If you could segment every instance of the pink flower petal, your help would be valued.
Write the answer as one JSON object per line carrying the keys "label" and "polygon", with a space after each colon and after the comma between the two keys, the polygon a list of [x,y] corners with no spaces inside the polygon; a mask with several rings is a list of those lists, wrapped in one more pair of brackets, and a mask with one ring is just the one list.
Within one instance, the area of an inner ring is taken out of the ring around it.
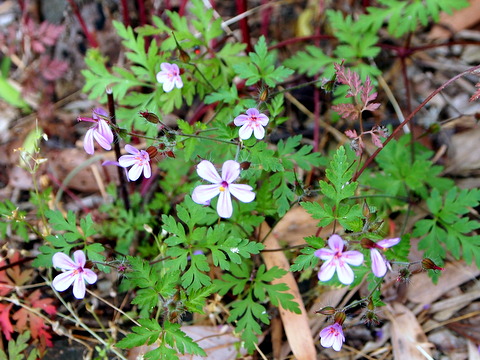
{"label": "pink flower petal", "polygon": [[256,118],[259,114],[259,111],[255,108],[250,108],[246,110],[247,115],[250,117],[255,116]]}
{"label": "pink flower petal", "polygon": [[52,284],[55,290],[60,291],[58,292],[64,291],[74,282],[77,276],[74,270],[71,270],[58,275],[53,279]]}
{"label": "pink flower petal", "polygon": [[91,155],[94,154],[94,143],[93,141],[94,131],[93,127],[86,132],[86,134],[84,140],[84,149],[86,152],[86,153]]}
{"label": "pink flower petal", "polygon": [[390,239],[385,239],[378,242],[377,241],[377,245],[385,249],[388,248],[392,247],[396,245],[400,242],[401,239],[399,238],[394,238]]}
{"label": "pink flower petal", "polygon": [[168,92],[167,93],[173,90],[174,86],[174,81],[173,81],[169,79],[163,83],[163,88],[164,92]]}
{"label": "pink flower petal", "polygon": [[73,293],[76,299],[83,299],[85,296],[85,282],[83,278],[83,275],[79,274],[75,277],[75,279],[73,285]]}
{"label": "pink flower petal", "polygon": [[371,259],[372,265],[372,271],[376,277],[382,277],[386,274],[387,270],[387,268],[385,260],[378,250],[376,249],[371,249],[370,252]]}
{"label": "pink flower petal", "polygon": [[257,121],[263,126],[267,126],[269,121],[269,118],[264,114],[259,114],[257,117]]}
{"label": "pink flower petal", "polygon": [[140,151],[136,148],[128,144],[126,145],[125,146],[125,150],[130,154],[135,155],[139,155],[140,153]]}
{"label": "pink flower petal", "polygon": [[94,284],[97,280],[97,274],[93,271],[89,269],[84,269],[83,276],[84,280],[88,283],[90,284]]}
{"label": "pink flower petal", "polygon": [[364,259],[364,258],[363,254],[358,251],[347,251],[342,253],[342,259],[347,263],[351,265],[357,266],[361,265]]}
{"label": "pink flower petal", "polygon": [[52,260],[53,266],[64,270],[74,270],[78,268],[78,266],[70,257],[63,253],[59,252],[58,252],[53,255]]}
{"label": "pink flower petal", "polygon": [[254,136],[259,140],[263,139],[265,135],[265,129],[261,126],[255,126],[253,130],[254,130]]}
{"label": "pink flower petal", "polygon": [[228,188],[230,192],[234,197],[243,202],[246,203],[252,202],[255,198],[256,194],[252,191],[254,189],[250,186],[245,184],[230,184]]}
{"label": "pink flower petal", "polygon": [[315,251],[314,254],[317,258],[318,257],[323,260],[327,260],[333,258],[335,251],[332,250],[327,248],[323,248]]}
{"label": "pink flower petal", "polygon": [[148,162],[143,165],[143,171],[144,177],[148,179],[149,178],[151,177],[151,169],[150,162],[149,164]]}
{"label": "pink flower petal", "polygon": [[106,150],[111,150],[111,142],[110,142],[102,136],[99,132],[95,131],[93,133],[94,138],[100,146]]}
{"label": "pink flower petal", "polygon": [[106,121],[102,119],[100,119],[98,123],[99,124],[98,129],[98,131],[109,144],[110,144],[113,142],[114,138],[113,133],[110,127]]}
{"label": "pink flower petal", "polygon": [[351,284],[354,280],[354,274],[352,269],[346,264],[342,261],[338,261],[336,269],[337,273],[339,279],[342,284],[347,285]]}
{"label": "pink flower petal", "polygon": [[222,179],[211,162],[206,160],[202,160],[197,166],[197,173],[201,178],[215,184],[220,184],[222,181]]}
{"label": "pink flower petal", "polygon": [[222,169],[222,174],[221,178],[229,184],[236,180],[239,177],[240,173],[240,164],[237,162],[232,160],[228,160],[223,164]]}
{"label": "pink flower petal", "polygon": [[84,252],[82,250],[78,250],[73,253],[74,258],[75,262],[77,265],[77,267],[84,267],[86,262],[86,258]]}
{"label": "pink flower petal", "polygon": [[216,196],[220,193],[219,186],[218,184],[215,184],[211,185],[200,185],[195,188],[192,194],[192,199],[195,203],[203,205],[208,205],[210,204],[210,200]]}
{"label": "pink flower petal", "polygon": [[323,263],[318,273],[318,276],[319,280],[325,282],[330,280],[333,276],[336,270],[335,261],[334,262],[332,257],[331,259]]}
{"label": "pink flower petal", "polygon": [[121,167],[128,167],[134,165],[137,161],[136,155],[122,155],[119,159],[118,161]]}
{"label": "pink flower petal", "polygon": [[343,239],[338,235],[337,234],[333,234],[328,240],[329,247],[334,250],[339,251],[343,251],[344,245]]}
{"label": "pink flower petal", "polygon": [[237,126],[241,126],[248,122],[249,117],[243,114],[238,116],[234,119],[234,124]]}
{"label": "pink flower petal", "polygon": [[142,173],[143,169],[143,166],[142,166],[137,163],[135,163],[129,171],[128,174],[128,178],[133,181],[135,181],[139,178]]}
{"label": "pink flower petal", "polygon": [[246,140],[250,138],[253,132],[253,128],[251,127],[249,123],[245,123],[239,130],[239,136],[242,140]]}
{"label": "pink flower petal", "polygon": [[225,191],[221,191],[219,197],[217,205],[217,212],[221,218],[229,218],[231,217],[233,212],[233,208],[230,194],[227,189]]}
{"label": "pink flower petal", "polygon": [[323,329],[320,333],[321,341],[321,345],[326,348],[332,347],[336,351],[340,351],[342,346],[345,339],[341,325],[337,323],[333,324]]}
{"label": "pink flower petal", "polygon": [[176,76],[178,77],[175,77],[174,81],[174,85],[178,88],[179,88],[179,89],[183,87],[183,82],[180,76]]}

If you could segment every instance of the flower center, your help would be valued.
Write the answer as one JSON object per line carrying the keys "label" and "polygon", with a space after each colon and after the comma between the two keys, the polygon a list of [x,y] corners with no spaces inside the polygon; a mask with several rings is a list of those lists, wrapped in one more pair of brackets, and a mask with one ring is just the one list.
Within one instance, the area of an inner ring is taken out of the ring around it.
{"label": "flower center", "polygon": [[251,116],[250,119],[252,122],[256,122],[257,121],[257,117],[255,116]]}
{"label": "flower center", "polygon": [[225,191],[228,187],[228,182],[224,181],[222,181],[221,185],[220,183],[219,191],[221,192]]}

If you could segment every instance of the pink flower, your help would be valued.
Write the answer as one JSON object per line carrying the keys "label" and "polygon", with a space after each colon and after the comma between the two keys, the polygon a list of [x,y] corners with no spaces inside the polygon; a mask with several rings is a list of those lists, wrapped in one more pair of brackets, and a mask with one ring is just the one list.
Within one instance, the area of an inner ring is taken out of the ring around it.
{"label": "pink flower", "polygon": [[73,284],[73,293],[76,299],[83,299],[85,295],[85,281],[89,284],[94,284],[97,279],[97,275],[92,270],[85,268],[86,260],[85,253],[81,250],[74,251],[74,261],[68,256],[60,252],[55,253],[52,258],[53,266],[66,271],[61,274],[56,276],[53,281],[52,284],[55,289],[60,292],[64,291]]}
{"label": "pink flower", "polygon": [[225,218],[230,218],[233,211],[231,197],[232,195],[242,202],[248,203],[254,201],[255,195],[251,186],[244,184],[232,184],[240,176],[240,164],[230,159],[224,163],[222,169],[222,176],[220,177],[213,164],[210,161],[204,160],[197,165],[197,172],[200,177],[212,183],[212,185],[200,185],[195,188],[192,195],[192,200],[198,204],[209,205],[211,199],[218,195],[220,196],[217,205],[217,211],[220,217]]}
{"label": "pink flower", "polygon": [[180,71],[177,65],[168,63],[161,63],[161,71],[157,73],[156,78],[159,83],[163,83],[163,89],[166,93],[172,91],[175,86],[178,88],[182,88],[183,84],[182,80],[180,76]]}
{"label": "pink flower", "polygon": [[328,348],[332,347],[336,351],[340,351],[342,346],[345,339],[341,324],[335,323],[327,327],[320,331],[321,344],[323,347]]}
{"label": "pink flower", "polygon": [[388,261],[384,257],[377,249],[383,250],[384,251],[391,247],[396,245],[400,242],[400,238],[395,238],[389,239],[382,240],[376,243],[373,243],[370,248],[370,254],[372,265],[372,271],[376,277],[382,277],[386,274],[387,270],[387,266],[390,267]]}
{"label": "pink flower", "polygon": [[128,172],[128,178],[133,181],[137,180],[143,172],[145,178],[150,178],[151,174],[150,157],[147,151],[143,150],[139,150],[132,146],[127,144],[125,148],[126,151],[132,155],[122,155],[118,161],[121,167],[128,168],[126,167],[133,166]]}
{"label": "pink flower", "polygon": [[329,238],[328,242],[330,249],[324,248],[315,251],[314,255],[325,261],[322,265],[318,274],[319,281],[327,281],[331,279],[336,271],[339,279],[342,284],[348,285],[352,283],[354,279],[354,274],[349,265],[359,266],[363,261],[363,254],[357,251],[343,251],[344,247],[343,239],[338,235],[334,234]]}
{"label": "pink flower", "polygon": [[249,139],[253,132],[255,137],[260,140],[264,138],[265,134],[265,130],[264,127],[269,123],[269,119],[266,115],[262,114],[255,108],[251,108],[246,111],[246,115],[241,115],[237,116],[234,120],[234,124],[241,127],[239,131],[239,137],[243,140]]}
{"label": "pink flower", "polygon": [[91,155],[94,153],[94,144],[93,140],[95,139],[101,147],[107,150],[111,150],[111,143],[113,142],[114,138],[112,131],[109,126],[107,122],[104,118],[108,118],[108,113],[104,109],[100,108],[95,108],[93,111],[92,118],[78,117],[77,120],[91,122],[95,123],[87,132],[84,139],[84,148],[87,153]]}

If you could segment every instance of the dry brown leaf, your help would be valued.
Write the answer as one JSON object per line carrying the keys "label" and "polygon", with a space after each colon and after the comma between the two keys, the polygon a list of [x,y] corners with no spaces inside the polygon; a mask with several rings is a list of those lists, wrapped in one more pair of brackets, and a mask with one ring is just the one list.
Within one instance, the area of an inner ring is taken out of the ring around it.
{"label": "dry brown leaf", "polygon": [[430,305],[444,294],[454,288],[464,283],[465,282],[473,279],[480,274],[480,270],[474,264],[469,266],[462,262],[456,262],[454,263],[448,263],[439,280],[437,285],[433,284],[426,272],[420,273],[412,276],[410,285],[408,289],[407,298],[412,302],[419,304],[419,309],[420,308],[426,305]]}
{"label": "dry brown leaf", "polygon": [[388,304],[385,310],[385,312],[391,322],[391,335],[394,359],[397,360],[425,360],[426,354],[430,355],[430,349],[433,345],[427,342],[427,338],[415,316],[408,308],[403,305],[398,303]]}
{"label": "dry brown leaf", "polygon": [[480,149],[478,145],[478,142],[480,138],[480,127],[477,126],[472,128],[467,131],[459,133],[453,135],[449,142],[448,155],[448,165],[446,171],[447,173],[456,174],[468,174],[473,170],[480,169]]}
{"label": "dry brown leaf", "polygon": [[[282,251],[275,251],[273,252],[262,252],[262,256],[266,266],[269,269],[275,266],[288,271],[282,278],[272,281],[273,284],[286,283],[290,290],[288,292],[294,296],[293,300],[297,302],[301,310],[301,314],[296,314],[279,307],[280,314],[288,341],[296,360],[316,360],[316,352],[314,343],[308,321],[308,317],[295,279],[292,273],[287,270],[291,267],[285,255]],[[266,249],[278,249],[280,245],[276,237],[269,232],[270,228],[265,222],[260,227],[258,236],[262,239],[266,236],[264,243]]]}

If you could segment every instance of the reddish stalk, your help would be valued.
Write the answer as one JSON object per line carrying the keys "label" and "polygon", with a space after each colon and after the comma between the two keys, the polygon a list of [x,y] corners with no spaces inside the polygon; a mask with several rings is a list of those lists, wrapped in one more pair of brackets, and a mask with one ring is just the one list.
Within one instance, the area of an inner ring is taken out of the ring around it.
{"label": "reddish stalk", "polygon": [[398,135],[403,127],[414,118],[414,117],[431,99],[452,83],[465,75],[476,71],[480,69],[480,65],[470,68],[455,76],[447,81],[434,91],[402,122],[392,133],[385,141],[382,148],[378,148],[365,162],[360,170],[356,172],[351,181],[356,181],[359,177],[364,171],[372,162],[381,150],[394,138]]}
{"label": "reddish stalk", "polygon": [[[246,44],[247,48],[246,49],[247,53],[252,52],[253,50],[251,43],[250,34],[249,30],[247,17],[245,17],[240,20],[239,19],[239,24],[242,36],[242,42]],[[235,0],[237,12],[237,15],[244,14],[247,10],[247,4],[246,0]]]}
{"label": "reddish stalk", "polygon": [[76,17],[79,22],[82,29],[83,30],[88,42],[92,48],[97,48],[99,47],[98,43],[95,38],[89,31],[83,18],[77,5],[74,0],[68,0],[69,3]]}
{"label": "reddish stalk", "polygon": [[145,5],[144,0],[137,0],[138,9],[139,17],[139,21],[142,26],[147,24],[147,17],[145,9]]}
{"label": "reddish stalk", "polygon": [[[120,179],[120,185],[119,192],[124,202],[125,209],[128,210],[130,209],[129,197],[128,196],[127,185],[124,168],[117,166],[119,181]],[[116,120],[115,107],[113,92],[111,88],[107,88],[106,90],[110,121],[113,125],[117,126]],[[119,142],[119,138],[116,132],[113,132],[114,138],[114,149],[117,160],[120,158],[121,154]]]}
{"label": "reddish stalk", "polygon": [[121,0],[122,7],[123,23],[125,27],[127,27],[131,25],[130,19],[128,5],[128,1],[126,0]]}
{"label": "reddish stalk", "polygon": [[178,13],[181,17],[182,16],[185,14],[185,11],[188,0],[182,0]]}
{"label": "reddish stalk", "polygon": [[[266,39],[268,36],[268,31],[270,23],[270,20],[273,10],[271,6],[264,6],[266,7],[262,8],[261,15],[261,20],[262,18],[261,25],[261,33]],[[267,4],[271,1],[267,0],[262,0],[261,3],[262,6]]]}

